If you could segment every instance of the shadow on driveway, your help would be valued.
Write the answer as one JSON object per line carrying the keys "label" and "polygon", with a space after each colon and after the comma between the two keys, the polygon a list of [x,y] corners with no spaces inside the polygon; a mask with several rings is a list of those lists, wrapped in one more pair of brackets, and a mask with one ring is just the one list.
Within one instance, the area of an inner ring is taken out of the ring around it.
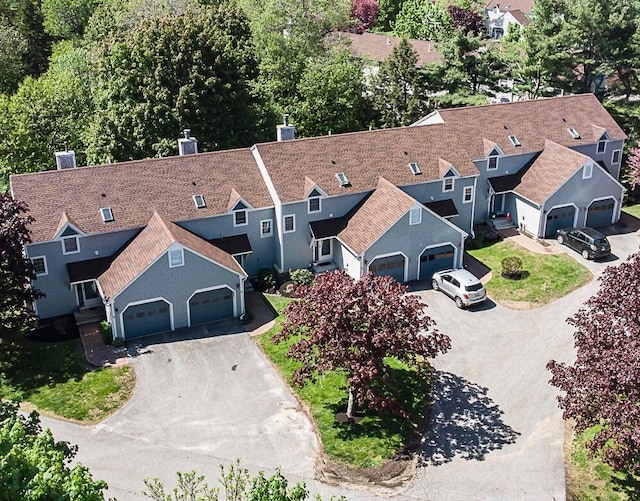
{"label": "shadow on driveway", "polygon": [[419,460],[422,465],[440,465],[451,461],[456,457],[471,460],[483,460],[487,454],[504,446],[515,442],[520,433],[514,430],[502,420],[503,411],[487,395],[487,389],[452,373],[438,371],[436,378],[434,393],[435,397],[429,428],[421,448]]}

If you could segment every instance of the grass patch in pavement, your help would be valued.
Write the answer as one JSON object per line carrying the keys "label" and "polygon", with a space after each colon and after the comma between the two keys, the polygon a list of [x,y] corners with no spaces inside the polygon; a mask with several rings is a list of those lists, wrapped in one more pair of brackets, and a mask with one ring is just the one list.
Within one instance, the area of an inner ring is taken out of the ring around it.
{"label": "grass patch in pavement", "polygon": [[[326,375],[315,383],[309,383],[303,388],[292,388],[308,406],[317,426],[325,453],[343,463],[357,467],[367,467],[378,466],[416,438],[416,432],[425,422],[431,388],[431,383],[395,359],[388,359],[387,363],[394,369],[394,378],[397,397],[410,416],[409,419],[367,411],[362,420],[356,425],[340,424],[335,421],[335,414],[345,410],[347,401],[346,378],[343,373],[333,373]],[[264,352],[283,375],[286,381],[291,385],[291,374],[301,364],[286,357],[288,350],[295,338],[279,344],[272,343],[272,336],[280,330],[284,319],[282,312],[290,299],[264,294],[279,315],[275,326],[257,339]]]}
{"label": "grass patch in pavement", "polygon": [[623,211],[639,219],[640,219],[640,203],[638,204],[637,204],[625,207],[622,208]]}
{"label": "grass patch in pavement", "polygon": [[[567,254],[541,254],[532,252],[512,242],[502,240],[495,242],[482,242],[482,235],[478,236],[476,244],[476,248],[466,251],[471,255],[489,267],[492,271],[492,278],[485,286],[489,295],[498,302],[511,301],[531,303],[535,305],[543,305],[562,297],[585,284],[592,278],[591,272]],[[502,260],[509,256],[518,256],[522,261],[523,278],[517,280],[512,280],[502,277]]]}
{"label": "grass patch in pavement", "polygon": [[18,400],[31,404],[38,410],[64,418],[84,422],[95,422],[103,419],[123,405],[129,398],[133,390],[135,382],[135,374],[130,366],[91,369],[84,358],[79,338],[61,342],[45,342],[35,341],[17,335],[4,338],[0,355],[0,398]]}
{"label": "grass patch in pavement", "polygon": [[604,500],[615,501],[623,501],[640,499],[640,476],[614,470],[609,466],[596,457],[590,457],[585,445],[595,434],[598,428],[592,427],[573,437],[568,467],[568,490],[573,499],[580,501]]}

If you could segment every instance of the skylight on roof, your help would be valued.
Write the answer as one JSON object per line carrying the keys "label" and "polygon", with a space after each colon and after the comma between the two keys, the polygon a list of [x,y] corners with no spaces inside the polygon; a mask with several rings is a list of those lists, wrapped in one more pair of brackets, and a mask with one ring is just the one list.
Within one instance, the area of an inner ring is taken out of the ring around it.
{"label": "skylight on roof", "polygon": [[193,198],[195,204],[197,209],[201,209],[206,207],[206,204],[203,195],[199,194],[200,195],[194,195]]}
{"label": "skylight on roof", "polygon": [[510,135],[509,138],[512,144],[516,147],[521,146],[521,144],[517,137],[514,135]]}
{"label": "skylight on roof", "polygon": [[410,168],[413,175],[417,175],[421,174],[421,171],[419,167],[416,162],[412,162],[409,164],[409,168]]}
{"label": "skylight on roof", "polygon": [[338,180],[341,187],[345,187],[350,185],[350,183],[344,172],[338,172],[340,173],[336,173],[336,177]]}
{"label": "skylight on roof", "polygon": [[101,208],[100,210],[103,221],[104,223],[114,221],[114,218],[113,213],[111,208]]}
{"label": "skylight on roof", "polygon": [[574,139],[580,139],[581,137],[579,133],[575,128],[572,127],[567,129],[573,138]]}

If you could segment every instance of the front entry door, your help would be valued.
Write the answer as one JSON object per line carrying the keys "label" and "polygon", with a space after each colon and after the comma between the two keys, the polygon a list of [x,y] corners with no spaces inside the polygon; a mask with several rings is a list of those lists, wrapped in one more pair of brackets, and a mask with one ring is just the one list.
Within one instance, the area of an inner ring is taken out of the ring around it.
{"label": "front entry door", "polygon": [[504,195],[505,194],[501,193],[499,194],[495,194],[492,196],[491,203],[491,212],[503,212],[504,210]]}
{"label": "front entry door", "polygon": [[99,306],[102,304],[95,281],[90,281],[77,284],[76,287],[77,296],[78,300],[78,304],[80,308],[89,308]]}
{"label": "front entry door", "polygon": [[332,260],[332,239],[324,239],[316,242],[314,246],[314,254],[313,258],[315,263],[321,263],[328,262]]}

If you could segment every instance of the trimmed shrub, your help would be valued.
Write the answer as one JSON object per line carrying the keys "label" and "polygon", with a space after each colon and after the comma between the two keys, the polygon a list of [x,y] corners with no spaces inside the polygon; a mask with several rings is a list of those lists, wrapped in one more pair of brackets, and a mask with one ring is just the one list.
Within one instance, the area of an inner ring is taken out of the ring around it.
{"label": "trimmed shrub", "polygon": [[304,268],[298,269],[291,271],[290,276],[292,281],[297,285],[309,285],[313,283],[313,274],[310,270]]}
{"label": "trimmed shrub", "polygon": [[520,279],[522,276],[522,261],[519,257],[515,256],[508,256],[502,260],[502,277],[510,279]]}

